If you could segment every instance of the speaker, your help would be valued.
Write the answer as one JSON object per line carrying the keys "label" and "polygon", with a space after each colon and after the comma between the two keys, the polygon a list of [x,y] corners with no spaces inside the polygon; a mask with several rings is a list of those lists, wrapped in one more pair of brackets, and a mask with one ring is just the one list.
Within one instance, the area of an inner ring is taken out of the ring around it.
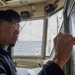
{"label": "speaker", "polygon": [[27,11],[21,11],[21,13],[20,14],[23,19],[27,19],[30,18],[30,13]]}
{"label": "speaker", "polygon": [[53,11],[53,9],[54,11],[56,7],[52,4],[49,4],[45,6],[44,11],[47,13],[49,13]]}

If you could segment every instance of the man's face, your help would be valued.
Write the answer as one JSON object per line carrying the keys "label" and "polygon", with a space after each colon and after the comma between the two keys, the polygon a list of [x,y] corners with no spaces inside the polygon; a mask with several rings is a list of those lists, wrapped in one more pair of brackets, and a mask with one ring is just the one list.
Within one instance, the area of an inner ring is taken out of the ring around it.
{"label": "man's face", "polygon": [[17,20],[12,20],[12,22],[8,22],[6,21],[3,23],[2,24],[0,27],[0,41],[2,44],[9,45],[10,43],[14,43],[14,45],[17,40],[19,32],[19,23],[18,25]]}

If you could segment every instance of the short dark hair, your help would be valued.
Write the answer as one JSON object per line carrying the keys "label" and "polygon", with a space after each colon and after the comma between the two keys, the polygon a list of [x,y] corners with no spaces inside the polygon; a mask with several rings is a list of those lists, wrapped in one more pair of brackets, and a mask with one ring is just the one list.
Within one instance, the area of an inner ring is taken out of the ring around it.
{"label": "short dark hair", "polygon": [[1,11],[0,12],[0,20],[2,21],[6,21],[11,22],[13,18],[14,19],[16,19],[19,23],[21,21],[21,17],[20,16],[16,11],[12,10],[3,10]]}

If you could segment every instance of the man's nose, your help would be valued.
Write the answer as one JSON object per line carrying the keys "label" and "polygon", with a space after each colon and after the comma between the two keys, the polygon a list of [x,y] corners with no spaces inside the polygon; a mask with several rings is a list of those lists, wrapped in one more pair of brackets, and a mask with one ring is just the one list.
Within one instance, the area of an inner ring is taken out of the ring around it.
{"label": "man's nose", "polygon": [[19,31],[19,27],[16,26],[14,29],[14,33],[17,34],[19,34],[20,30]]}

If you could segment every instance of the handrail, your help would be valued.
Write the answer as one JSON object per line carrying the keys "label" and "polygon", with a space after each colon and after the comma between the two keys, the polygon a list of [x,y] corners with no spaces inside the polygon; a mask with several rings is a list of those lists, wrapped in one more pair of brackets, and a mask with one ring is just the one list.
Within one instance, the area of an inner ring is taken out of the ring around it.
{"label": "handrail", "polygon": [[5,3],[1,0],[0,0],[0,4],[1,2],[2,4],[0,7],[4,7],[5,5]]}

